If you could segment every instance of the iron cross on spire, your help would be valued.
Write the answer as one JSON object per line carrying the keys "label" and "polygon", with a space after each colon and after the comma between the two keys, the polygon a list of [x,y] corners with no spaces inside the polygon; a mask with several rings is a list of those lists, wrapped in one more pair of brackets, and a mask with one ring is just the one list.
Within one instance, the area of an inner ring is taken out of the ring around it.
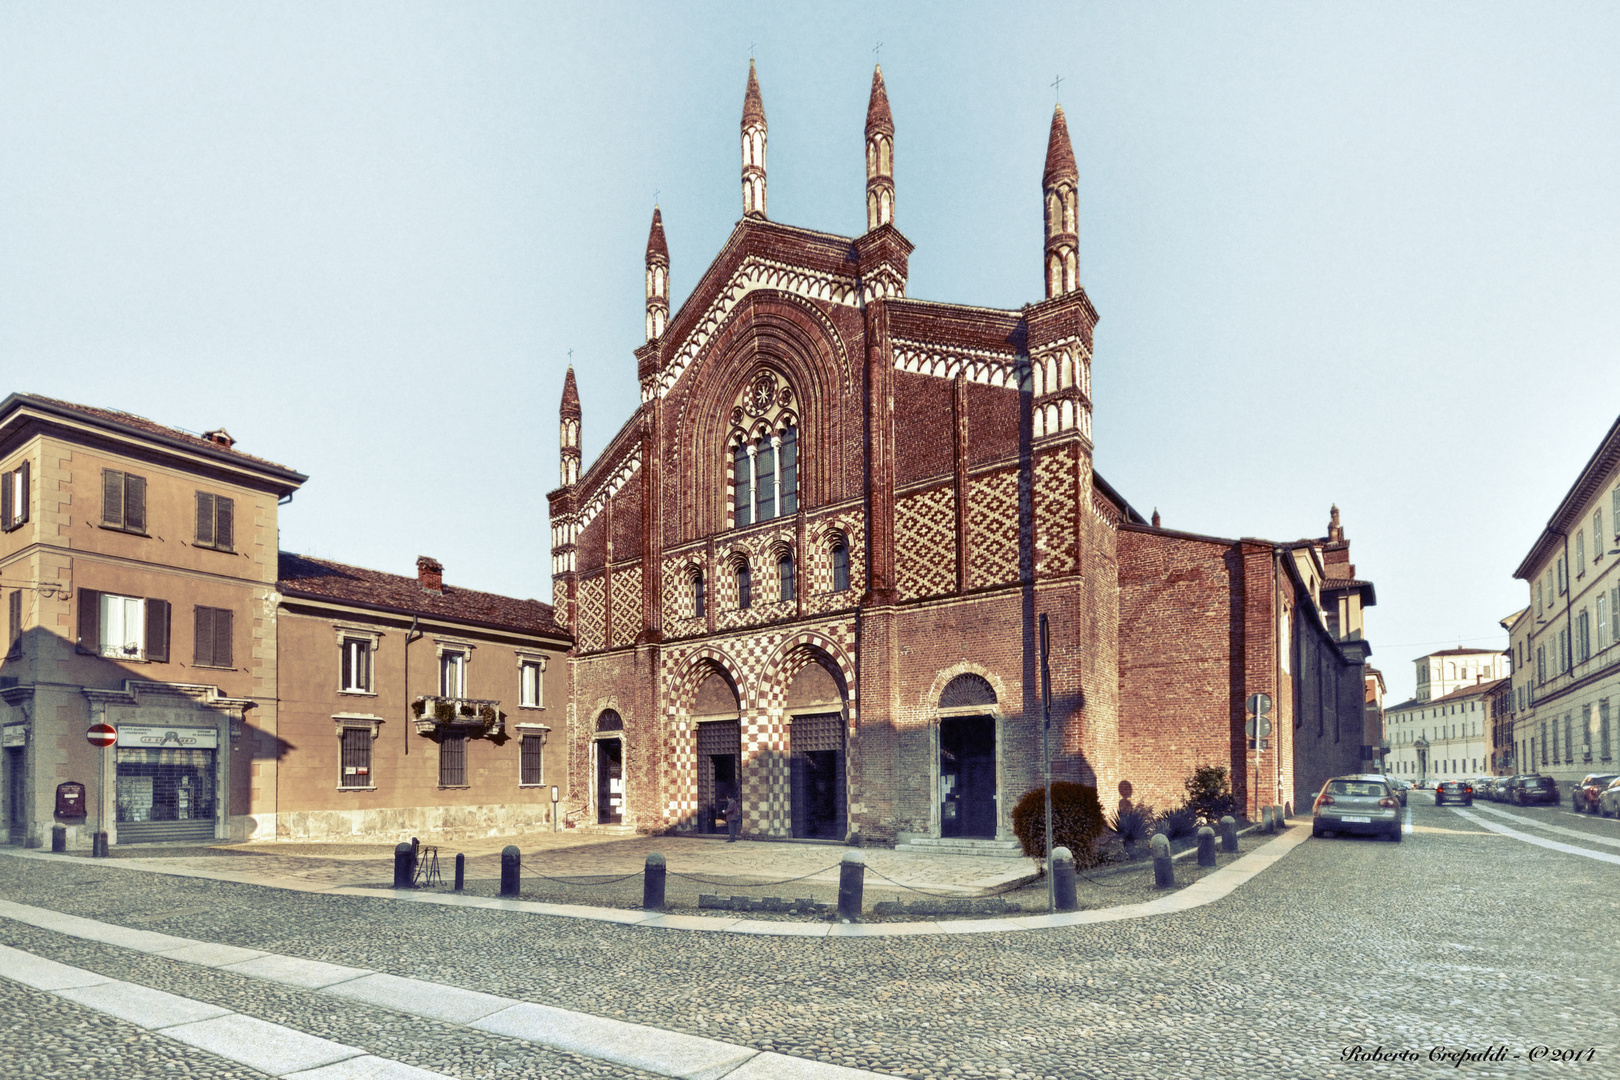
{"label": "iron cross on spire", "polygon": [[883,42],[879,42],[874,45],[873,51],[879,64],[881,61],[881,49],[883,46]]}
{"label": "iron cross on spire", "polygon": [[1051,85],[1054,89],[1055,95],[1060,102],[1061,99],[1061,83],[1063,79],[1062,75],[1057,75]]}

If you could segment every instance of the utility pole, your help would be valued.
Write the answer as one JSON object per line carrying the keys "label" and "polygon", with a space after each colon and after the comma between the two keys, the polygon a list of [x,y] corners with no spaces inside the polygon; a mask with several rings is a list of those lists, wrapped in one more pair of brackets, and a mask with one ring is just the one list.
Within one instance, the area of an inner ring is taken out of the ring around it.
{"label": "utility pole", "polygon": [[1050,749],[1050,707],[1049,632],[1047,615],[1042,613],[1039,620],[1042,690],[1043,726],[1042,750],[1045,790],[1044,816],[1046,872],[1049,912],[1055,912],[1055,886],[1053,875],[1052,783]]}

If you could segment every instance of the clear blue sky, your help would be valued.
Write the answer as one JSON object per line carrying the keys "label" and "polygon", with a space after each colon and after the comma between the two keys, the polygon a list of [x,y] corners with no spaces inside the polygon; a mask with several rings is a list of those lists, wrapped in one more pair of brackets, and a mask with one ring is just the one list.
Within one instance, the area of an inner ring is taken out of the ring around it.
{"label": "clear blue sky", "polygon": [[1412,693],[1411,659],[1435,647],[1506,644],[1496,620],[1524,603],[1511,572],[1619,409],[1620,9],[1602,4],[752,5],[6,3],[0,17],[0,386],[126,410],[194,431],[225,425],[246,449],[312,476],[282,517],[284,548],[409,574],[419,553],[440,558],[450,583],[545,599],[550,591],[545,493],[557,484],[556,406],[570,349],[579,375],[587,463],[636,406],[633,350],[643,339],[642,256],[655,191],[665,214],[677,306],[740,216],[737,129],[751,45],[770,124],[769,208],[775,220],[853,235],[863,228],[862,123],[877,42],[897,125],[898,226],[915,243],[909,293],[917,297],[1015,307],[1040,296],[1040,175],[1057,74],[1081,172],[1082,279],[1100,312],[1095,368],[1097,468],[1146,514],[1158,506],[1168,526],[1225,536],[1316,537],[1337,501],[1360,573],[1379,588],[1369,632],[1395,701]]}

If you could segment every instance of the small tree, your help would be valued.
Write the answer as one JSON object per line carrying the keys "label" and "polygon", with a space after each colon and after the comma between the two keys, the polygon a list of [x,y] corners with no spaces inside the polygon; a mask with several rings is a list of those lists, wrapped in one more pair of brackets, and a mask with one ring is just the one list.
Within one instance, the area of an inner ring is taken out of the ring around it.
{"label": "small tree", "polygon": [[1228,777],[1228,771],[1225,767],[1213,765],[1201,765],[1183,782],[1186,793],[1186,806],[1195,812],[1200,822],[1216,825],[1221,817],[1231,813],[1235,804]]}
{"label": "small tree", "polygon": [[[1053,845],[1067,847],[1073,855],[1077,866],[1095,865],[1097,841],[1105,829],[1104,816],[1096,787],[1070,782],[1053,782],[1052,787],[1053,829]],[[1017,803],[1012,814],[1013,827],[1026,857],[1045,860],[1045,787],[1037,787],[1027,792]]]}

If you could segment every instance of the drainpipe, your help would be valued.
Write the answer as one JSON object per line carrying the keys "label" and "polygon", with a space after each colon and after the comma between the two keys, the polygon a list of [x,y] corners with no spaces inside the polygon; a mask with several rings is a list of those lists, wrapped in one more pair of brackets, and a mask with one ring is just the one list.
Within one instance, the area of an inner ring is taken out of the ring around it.
{"label": "drainpipe", "polygon": [[[410,709],[409,688],[409,647],[413,641],[420,639],[423,635],[419,628],[419,620],[417,616],[413,615],[412,623],[404,642],[404,705],[408,714]],[[409,756],[410,734],[410,722],[408,718],[402,728],[404,742],[404,755]]]}

